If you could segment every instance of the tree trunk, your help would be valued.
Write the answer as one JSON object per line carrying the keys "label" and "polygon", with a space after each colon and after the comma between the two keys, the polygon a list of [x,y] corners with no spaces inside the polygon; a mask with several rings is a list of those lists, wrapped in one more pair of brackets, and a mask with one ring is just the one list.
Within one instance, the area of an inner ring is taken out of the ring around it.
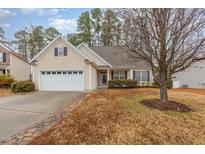
{"label": "tree trunk", "polygon": [[160,101],[164,103],[166,103],[168,100],[167,85],[166,71],[161,71],[160,74]]}

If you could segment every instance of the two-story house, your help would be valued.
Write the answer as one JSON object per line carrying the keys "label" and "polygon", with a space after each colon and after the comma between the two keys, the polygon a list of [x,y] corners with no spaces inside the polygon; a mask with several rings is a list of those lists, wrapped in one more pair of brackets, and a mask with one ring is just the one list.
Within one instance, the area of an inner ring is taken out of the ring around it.
{"label": "two-story house", "polygon": [[14,51],[6,45],[2,43],[0,43],[0,75],[5,74],[12,75],[15,79],[16,80],[26,80],[30,79],[30,67],[29,63],[25,59],[20,56]]}

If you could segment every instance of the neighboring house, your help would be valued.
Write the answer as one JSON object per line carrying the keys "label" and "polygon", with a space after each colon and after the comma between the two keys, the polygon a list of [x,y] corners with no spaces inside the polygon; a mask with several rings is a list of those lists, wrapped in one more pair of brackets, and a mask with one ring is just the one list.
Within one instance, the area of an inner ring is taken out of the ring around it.
{"label": "neighboring house", "polygon": [[0,43],[0,75],[4,74],[11,75],[16,79],[14,80],[26,80],[30,79],[30,66],[28,62],[23,58],[20,56],[14,51],[6,45],[2,43]]}
{"label": "neighboring house", "polygon": [[198,62],[197,62],[189,68],[184,71],[182,71],[174,75],[173,82],[173,87],[176,88],[205,88],[205,61],[200,61]]}
{"label": "neighboring house", "polygon": [[32,79],[36,86],[40,90],[56,90],[58,91],[63,90],[78,91],[91,90],[95,89],[99,87],[106,87],[109,80],[128,79],[135,79],[139,81],[141,85],[145,85],[150,84],[153,80],[151,69],[146,63],[141,60],[133,60],[129,55],[127,51],[122,47],[116,46],[94,47],[87,47],[86,45],[82,44],[76,48],[70,43],[61,36],[58,36],[51,42],[38,54],[31,60],[31,69]]}

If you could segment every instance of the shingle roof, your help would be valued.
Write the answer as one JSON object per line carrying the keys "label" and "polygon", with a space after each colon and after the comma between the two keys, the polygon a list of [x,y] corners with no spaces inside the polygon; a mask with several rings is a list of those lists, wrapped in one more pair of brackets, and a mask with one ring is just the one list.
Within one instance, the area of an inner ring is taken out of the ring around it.
{"label": "shingle roof", "polygon": [[138,69],[145,69],[150,68],[148,64],[145,61],[138,59],[137,60],[131,57],[133,56],[130,55],[134,54],[126,48],[122,46],[96,46],[92,47],[89,47],[106,61],[112,65],[114,67],[136,67]]}

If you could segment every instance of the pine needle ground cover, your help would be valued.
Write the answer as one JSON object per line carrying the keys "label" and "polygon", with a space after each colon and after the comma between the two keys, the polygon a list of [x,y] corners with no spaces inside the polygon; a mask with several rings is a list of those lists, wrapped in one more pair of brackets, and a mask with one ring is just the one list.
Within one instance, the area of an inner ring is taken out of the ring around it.
{"label": "pine needle ground cover", "polygon": [[161,110],[144,105],[142,102],[146,100],[154,100],[159,99],[159,90],[150,88],[140,88],[138,89],[108,89],[94,92],[84,100],[80,106],[74,110],[60,122],[49,130],[31,141],[30,144],[205,144],[205,90],[173,89],[169,91],[169,98],[170,100],[184,105],[192,110],[185,112],[169,110]]}

